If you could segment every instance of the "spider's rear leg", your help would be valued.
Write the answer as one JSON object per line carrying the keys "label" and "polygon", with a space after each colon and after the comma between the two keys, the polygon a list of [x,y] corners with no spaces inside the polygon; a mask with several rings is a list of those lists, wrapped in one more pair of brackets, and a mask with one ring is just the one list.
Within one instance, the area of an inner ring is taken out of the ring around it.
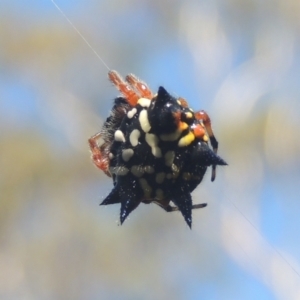
{"label": "spider's rear leg", "polygon": [[99,147],[97,140],[98,141],[101,137],[101,133],[97,133],[88,140],[92,156],[93,163],[100,169],[108,176],[111,177],[111,175],[109,171],[109,159],[107,151],[107,143],[105,143]]}
{"label": "spider's rear leg", "polygon": [[152,92],[147,85],[147,84],[138,79],[135,75],[131,74],[130,74],[125,77],[126,81],[135,89],[139,92],[142,98],[150,99],[150,101],[153,97],[153,93]]}
{"label": "spider's rear leg", "polygon": [[194,209],[203,208],[207,206],[207,203],[200,203],[202,204],[198,204],[192,205],[192,209]]}
{"label": "spider's rear leg", "polygon": [[[196,119],[201,120],[209,136],[210,142],[212,146],[214,153],[217,154],[218,146],[218,142],[215,137],[212,129],[211,122],[209,115],[203,110],[200,111],[195,113],[195,115]],[[216,176],[216,165],[212,165],[212,170],[211,181],[214,181]]]}
{"label": "spider's rear leg", "polygon": [[[163,203],[158,201],[154,201],[154,203],[155,203],[167,212],[170,212],[179,211],[179,208],[176,206],[172,206],[169,204]],[[203,208],[207,206],[207,203],[200,203],[202,204],[198,204],[192,205],[192,209],[194,209]]]}

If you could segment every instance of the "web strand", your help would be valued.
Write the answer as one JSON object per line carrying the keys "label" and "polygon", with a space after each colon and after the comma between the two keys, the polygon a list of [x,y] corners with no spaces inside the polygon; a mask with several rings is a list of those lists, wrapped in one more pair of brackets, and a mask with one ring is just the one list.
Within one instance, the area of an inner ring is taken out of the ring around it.
{"label": "web strand", "polygon": [[57,9],[64,17],[73,28],[86,44],[94,53],[105,67],[110,71],[110,69],[103,59],[100,56],[91,45],[87,40],[76,27],[66,15],[56,3],[54,0],[50,0]]}
{"label": "web strand", "polygon": [[287,264],[296,275],[300,278],[300,274],[299,273],[289,262],[280,252],[277,248],[265,239],[263,238],[261,233],[260,232],[247,216],[236,206],[234,202],[229,199],[230,200],[226,200],[229,201],[234,207],[243,217],[254,229],[265,242],[266,244],[270,246],[277,255]]}

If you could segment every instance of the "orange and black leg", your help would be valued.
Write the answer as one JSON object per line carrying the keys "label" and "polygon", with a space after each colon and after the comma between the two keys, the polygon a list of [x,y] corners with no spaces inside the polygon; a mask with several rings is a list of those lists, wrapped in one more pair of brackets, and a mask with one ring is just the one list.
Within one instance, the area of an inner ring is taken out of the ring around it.
{"label": "orange and black leg", "polygon": [[141,98],[151,99],[153,98],[153,94],[152,92],[147,85],[147,84],[140,80],[134,75],[132,74],[130,74],[125,77],[126,81],[140,94]]}
{"label": "orange and black leg", "polygon": [[109,159],[108,155],[105,151],[107,145],[105,144],[99,147],[98,142],[98,141],[101,137],[101,133],[97,133],[88,140],[92,156],[93,163],[100,169],[108,176],[111,177],[111,175],[109,171]]}
{"label": "orange and black leg", "polygon": [[130,105],[132,106],[136,106],[138,101],[140,97],[130,85],[126,82],[124,80],[116,71],[111,70],[110,72],[109,70],[108,76],[110,80],[116,87],[121,93],[125,98]]}

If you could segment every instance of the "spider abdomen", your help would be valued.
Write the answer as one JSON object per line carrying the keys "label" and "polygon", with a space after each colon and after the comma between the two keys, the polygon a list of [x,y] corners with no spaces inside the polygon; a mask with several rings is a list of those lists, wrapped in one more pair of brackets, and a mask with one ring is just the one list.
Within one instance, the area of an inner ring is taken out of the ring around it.
{"label": "spider abdomen", "polygon": [[[208,127],[209,136],[217,148],[217,142],[213,136],[208,115],[203,112],[204,118],[189,108],[186,101],[181,98],[176,99],[172,96],[162,87],[158,88],[158,92],[154,97],[149,89],[144,93],[147,97],[136,97],[133,91],[126,93],[130,86],[125,89],[123,83],[119,86],[121,79],[114,73],[109,76],[126,97],[117,98],[110,117],[104,123],[101,134],[105,142],[104,148],[100,148],[100,154],[91,146],[92,151],[110,161],[104,166],[95,164],[113,177],[114,188],[101,204],[103,205],[121,203],[120,220],[122,224],[126,218],[141,202],[148,203],[154,202],[167,211],[180,210],[189,226],[191,226],[191,208],[203,208],[206,204],[192,205],[191,193],[201,181],[208,167],[227,164],[209,148],[206,131]],[[126,78],[132,87],[144,91],[147,87],[131,75]],[[177,206],[170,206],[171,201]]]}

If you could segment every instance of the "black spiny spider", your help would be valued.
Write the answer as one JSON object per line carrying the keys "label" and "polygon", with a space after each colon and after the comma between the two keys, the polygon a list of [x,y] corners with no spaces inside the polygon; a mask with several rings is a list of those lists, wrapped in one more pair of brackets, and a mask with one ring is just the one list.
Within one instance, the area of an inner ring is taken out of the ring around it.
{"label": "black spiny spider", "polygon": [[[120,219],[121,225],[127,217],[141,202],[148,203],[154,202],[168,212],[179,210],[190,228],[192,223],[192,209],[206,207],[206,203],[193,205],[191,193],[201,182],[208,166],[212,166],[212,182],[215,178],[216,165],[226,165],[225,161],[216,155],[218,143],[213,133],[209,116],[203,111],[194,112],[188,105],[187,101],[182,98],[174,98],[163,87],[159,87],[157,94],[153,94],[146,84],[131,74],[126,77],[125,82],[116,71],[110,71],[108,75],[110,80],[121,93],[121,97],[116,98],[110,115],[105,122],[101,131],[89,139],[89,143],[94,164],[113,179],[114,188],[101,204],[102,205],[121,203]],[[99,146],[97,142],[100,137],[104,143]],[[212,151],[208,145],[209,138],[213,149]],[[176,206],[171,206],[169,202],[173,202]]]}

